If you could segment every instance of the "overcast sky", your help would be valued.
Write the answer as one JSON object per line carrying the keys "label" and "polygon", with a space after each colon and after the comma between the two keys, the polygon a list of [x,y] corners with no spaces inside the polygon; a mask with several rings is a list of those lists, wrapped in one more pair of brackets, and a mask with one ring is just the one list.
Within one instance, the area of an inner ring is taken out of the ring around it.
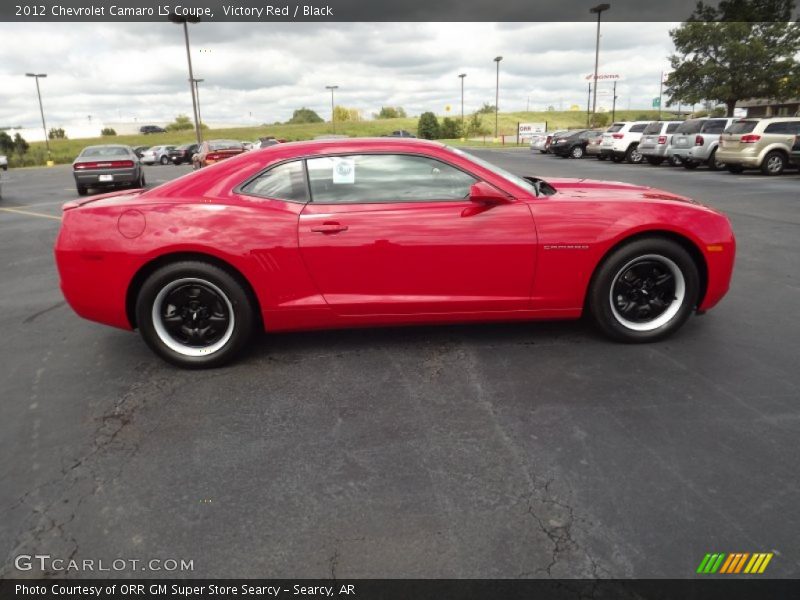
{"label": "overcast sky", "polygon": [[[566,110],[577,104],[585,111],[587,76],[594,68],[595,24],[587,23],[202,23],[190,27],[195,76],[206,80],[201,86],[203,121],[250,124],[288,120],[294,109],[305,105],[330,119],[330,97],[325,85],[339,85],[335,103],[360,109],[367,117],[384,105],[403,106],[410,115],[430,110],[442,115],[448,103],[456,115],[460,110],[459,73],[465,72],[465,110],[471,112],[485,102],[495,103],[495,56],[503,55],[500,73],[500,111],[525,110],[529,97],[531,110],[544,110],[549,105]],[[0,126],[37,126],[39,118],[34,81],[23,76],[28,71],[48,73],[48,78],[41,81],[48,126],[88,123],[88,114],[96,121],[168,121],[179,113],[192,114],[182,28],[168,23],[0,24],[3,50],[0,62]],[[653,97],[658,95],[659,74],[667,68],[672,45],[668,32],[678,24],[609,22],[602,25],[600,73],[620,73],[626,80],[618,85],[618,108],[649,108]],[[598,106],[611,108],[610,83],[599,86]]]}

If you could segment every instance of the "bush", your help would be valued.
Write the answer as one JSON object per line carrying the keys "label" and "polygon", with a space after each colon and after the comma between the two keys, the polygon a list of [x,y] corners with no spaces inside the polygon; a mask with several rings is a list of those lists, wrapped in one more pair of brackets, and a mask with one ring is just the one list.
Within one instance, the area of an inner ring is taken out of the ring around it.
{"label": "bush", "polygon": [[27,153],[29,149],[29,145],[27,141],[18,133],[16,133],[14,139],[14,148],[15,152],[19,155],[20,159]]}
{"label": "bush", "polygon": [[5,155],[12,154],[14,147],[14,142],[12,138],[4,131],[0,131],[0,153]]}
{"label": "bush", "polygon": [[462,128],[460,119],[458,120],[445,117],[441,123],[439,139],[454,139],[462,137]]}
{"label": "bush", "polygon": [[592,117],[590,122],[592,128],[608,127],[610,120],[610,115],[606,113],[595,113]]}
{"label": "bush", "polygon": [[166,130],[169,132],[190,130],[194,128],[194,125],[192,121],[188,116],[184,115],[177,115],[174,122],[166,126]]}
{"label": "bush", "polygon": [[[291,119],[286,123],[291,124],[320,123],[324,121],[314,110],[303,107],[295,110]],[[279,124],[277,121],[275,124]]]}
{"label": "bush", "polygon": [[117,135],[116,131],[112,128],[108,127],[101,129],[101,136],[115,136]]}
{"label": "bush", "polygon": [[423,112],[419,118],[417,134],[419,138],[431,140],[440,138],[440,128],[437,117],[431,112]]}
{"label": "bush", "polygon": [[407,115],[405,110],[401,107],[393,107],[389,106],[387,107],[382,107],[379,113],[378,112],[375,116],[376,119],[386,119],[405,118]]}
{"label": "bush", "polygon": [[466,136],[477,136],[489,134],[489,130],[483,126],[482,119],[479,112],[472,114],[466,124]]}
{"label": "bush", "polygon": [[488,103],[484,103],[482,107],[476,111],[479,114],[492,114],[496,112],[496,106]]}
{"label": "bush", "polygon": [[48,133],[48,139],[68,139],[63,128],[51,128]]}

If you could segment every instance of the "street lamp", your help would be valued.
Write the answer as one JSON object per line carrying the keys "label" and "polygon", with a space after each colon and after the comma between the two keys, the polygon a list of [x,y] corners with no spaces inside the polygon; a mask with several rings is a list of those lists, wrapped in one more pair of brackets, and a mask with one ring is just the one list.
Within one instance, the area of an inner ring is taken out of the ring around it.
{"label": "street lamp", "polygon": [[48,157],[48,163],[52,161],[51,152],[49,144],[49,140],[44,115],[39,83],[39,78],[46,78],[48,74],[42,73],[37,74],[31,73],[26,73],[26,76],[35,78],[37,92],[44,135]]}
{"label": "street lamp", "polygon": [[458,75],[461,81],[461,118],[462,132],[462,136],[466,135],[465,129],[464,116],[464,80],[466,76],[466,72]]}
{"label": "street lamp", "polygon": [[610,9],[610,4],[605,3],[594,6],[590,9],[590,13],[597,14],[596,52],[595,59],[594,76],[593,80],[594,86],[592,108],[592,115],[596,114],[597,79],[598,77],[599,55],[600,31],[601,16],[602,12]]}
{"label": "street lamp", "polygon": [[198,115],[198,109],[195,91],[195,85],[192,66],[190,50],[188,28],[188,23],[197,23],[201,21],[200,17],[192,15],[187,16],[179,15],[172,13],[167,18],[173,23],[183,25],[187,58],[189,73],[189,80],[192,97],[194,121],[197,141],[198,145],[202,143],[202,138]]}
{"label": "street lamp", "polygon": [[499,101],[499,68],[500,62],[503,58],[502,56],[498,56],[493,59],[496,64],[496,93],[495,116],[495,138],[499,137],[498,136],[498,123]]}
{"label": "street lamp", "polygon": [[335,134],[336,130],[335,129],[335,119],[334,96],[334,91],[340,86],[336,85],[326,86],[326,89],[330,90],[331,94],[331,99],[332,123],[333,133]]}
{"label": "street lamp", "polygon": [[194,86],[197,106],[197,117],[200,128],[202,130],[201,108],[199,94],[199,83],[204,82],[204,79],[200,78],[201,79],[191,79]]}

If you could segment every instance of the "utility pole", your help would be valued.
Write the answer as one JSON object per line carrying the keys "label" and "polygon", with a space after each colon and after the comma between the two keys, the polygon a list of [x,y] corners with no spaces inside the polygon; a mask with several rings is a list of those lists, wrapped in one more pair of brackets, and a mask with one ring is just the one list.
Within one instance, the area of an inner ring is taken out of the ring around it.
{"label": "utility pole", "polygon": [[52,162],[51,152],[49,144],[49,139],[44,116],[42,99],[41,96],[39,83],[39,79],[48,77],[46,73],[41,73],[37,74],[31,73],[26,73],[26,76],[35,78],[36,83],[37,95],[39,103],[44,136],[48,157],[48,163]]}
{"label": "utility pole", "polygon": [[190,89],[192,98],[194,122],[196,137],[199,146],[202,142],[202,135],[199,122],[197,101],[195,91],[195,87],[190,48],[188,29],[188,23],[198,23],[201,19],[196,16],[182,16],[172,12],[167,18],[172,22],[176,24],[182,24],[184,31],[186,52],[188,65]]}
{"label": "utility pole", "polygon": [[595,60],[594,75],[593,79],[594,83],[594,92],[592,108],[592,114],[595,114],[596,110],[597,80],[598,76],[599,58],[600,31],[601,17],[602,12],[610,9],[610,4],[603,3],[595,6],[590,9],[590,13],[597,14],[596,46]]}
{"label": "utility pole", "polygon": [[462,136],[466,137],[465,123],[464,108],[464,80],[466,76],[466,72],[458,75],[461,81],[461,120]]}
{"label": "utility pole", "polygon": [[499,102],[499,70],[500,62],[503,58],[502,56],[498,56],[493,59],[496,64],[497,68],[496,83],[496,93],[495,116],[495,138],[499,137],[498,136],[498,124]]}
{"label": "utility pole", "polygon": [[590,126],[590,103],[592,96],[592,84],[591,81],[588,85],[587,106],[587,128],[591,127]]}
{"label": "utility pole", "polygon": [[660,78],[659,92],[658,113],[658,120],[661,120],[662,104],[662,100],[663,86],[664,74],[662,70]]}
{"label": "utility pole", "polygon": [[613,93],[612,104],[612,116],[611,118],[612,124],[615,120],[615,109],[617,97],[616,91],[617,81],[613,81],[613,90],[612,95]]}
{"label": "utility pole", "polygon": [[336,131],[335,126],[335,118],[334,95],[334,91],[340,86],[336,85],[326,86],[326,89],[330,90],[331,94],[331,101],[332,125],[333,135]]}

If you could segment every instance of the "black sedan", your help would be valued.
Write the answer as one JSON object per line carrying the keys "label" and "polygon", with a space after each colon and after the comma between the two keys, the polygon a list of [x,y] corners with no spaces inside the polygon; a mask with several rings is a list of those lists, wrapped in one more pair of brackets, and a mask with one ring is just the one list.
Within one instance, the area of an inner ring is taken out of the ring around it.
{"label": "black sedan", "polygon": [[145,179],[144,172],[139,159],[131,147],[119,145],[100,145],[86,147],[72,163],[78,195],[87,195],[89,188],[104,188],[124,186],[137,187],[141,188],[145,186]]}
{"label": "black sedan", "polygon": [[190,143],[181,145],[168,151],[168,158],[176,165],[187,163],[187,164],[192,162],[192,156],[198,152],[199,146],[195,143]]}
{"label": "black sedan", "polygon": [[567,132],[553,139],[549,147],[549,151],[554,154],[566,158],[581,158],[585,155],[587,146],[591,138],[596,136],[597,132],[593,130],[576,130]]}

